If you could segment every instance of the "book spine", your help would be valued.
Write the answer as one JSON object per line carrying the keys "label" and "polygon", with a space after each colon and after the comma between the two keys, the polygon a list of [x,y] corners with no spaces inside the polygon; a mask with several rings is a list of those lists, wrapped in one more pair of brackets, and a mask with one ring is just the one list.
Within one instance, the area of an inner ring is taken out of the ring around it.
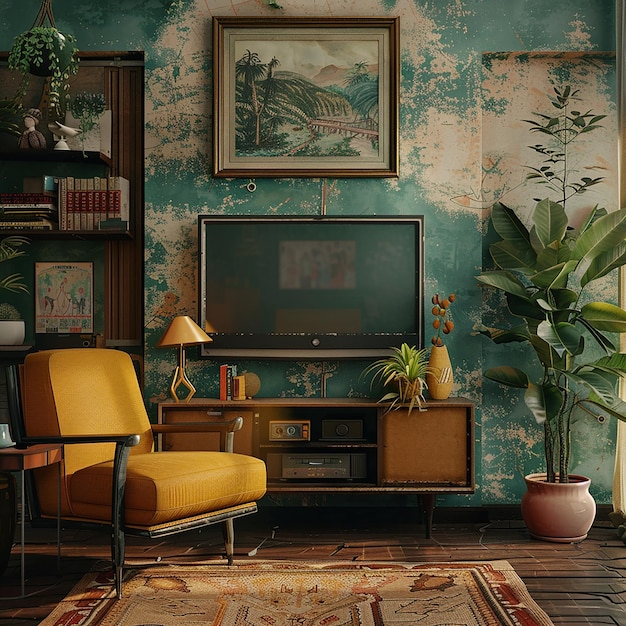
{"label": "book spine", "polygon": [[66,177],[67,191],[67,205],[66,226],[65,230],[74,230],[74,211],[75,213],[74,202],[75,199],[74,195],[75,191],[74,186],[74,177]]}
{"label": "book spine", "polygon": [[227,365],[221,365],[220,367],[219,392],[220,400],[227,400],[227,382],[229,366]]}
{"label": "book spine", "polygon": [[58,221],[60,230],[66,230],[67,228],[66,219],[67,221],[67,182],[65,178],[58,178]]}
{"label": "book spine", "polygon": [[54,195],[48,194],[10,192],[12,193],[2,192],[0,195],[0,204],[6,205],[17,204],[26,204],[30,205],[39,204],[49,204],[54,202]]}

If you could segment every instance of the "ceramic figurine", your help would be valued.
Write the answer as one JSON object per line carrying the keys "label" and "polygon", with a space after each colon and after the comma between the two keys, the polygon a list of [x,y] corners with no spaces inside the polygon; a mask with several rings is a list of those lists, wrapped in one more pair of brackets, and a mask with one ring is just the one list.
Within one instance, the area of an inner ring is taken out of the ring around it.
{"label": "ceramic figurine", "polygon": [[30,108],[25,112],[23,119],[25,129],[19,141],[18,145],[20,149],[45,149],[47,146],[47,142],[45,136],[35,128],[41,119],[41,112],[35,108]]}

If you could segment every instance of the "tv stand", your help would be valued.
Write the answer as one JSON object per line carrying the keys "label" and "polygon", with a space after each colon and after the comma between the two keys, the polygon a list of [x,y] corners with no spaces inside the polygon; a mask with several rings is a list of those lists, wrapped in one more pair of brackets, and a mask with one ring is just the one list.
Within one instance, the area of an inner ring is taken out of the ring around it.
{"label": "tv stand", "polygon": [[[423,505],[426,536],[430,537],[436,495],[474,493],[474,404],[465,398],[426,402],[424,411],[401,409],[388,411],[387,406],[368,399],[350,398],[263,398],[233,401],[193,397],[189,403],[163,402],[158,405],[158,423],[177,423],[226,420],[242,416],[245,424],[235,437],[234,451],[264,459],[268,469],[268,493],[405,493],[420,496]],[[161,444],[163,450],[219,449],[216,434],[188,434],[164,435]]]}

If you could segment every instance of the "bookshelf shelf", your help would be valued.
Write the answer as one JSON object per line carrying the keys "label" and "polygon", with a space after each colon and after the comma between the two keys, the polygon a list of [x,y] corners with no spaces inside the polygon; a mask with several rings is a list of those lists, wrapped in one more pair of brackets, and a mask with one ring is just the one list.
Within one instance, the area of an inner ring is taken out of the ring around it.
{"label": "bookshelf shelf", "polygon": [[77,230],[67,230],[23,229],[5,229],[0,227],[0,238],[17,235],[24,236],[33,239],[81,239],[85,240],[112,239],[133,239],[133,232],[126,230],[87,230],[83,231]]}
{"label": "bookshelf shelf", "polygon": [[85,152],[74,150],[59,150],[48,149],[44,150],[22,150],[0,151],[0,161],[23,162],[42,162],[65,163],[79,163],[90,164],[97,163],[104,164],[110,168],[112,159],[103,153],[90,151]]}

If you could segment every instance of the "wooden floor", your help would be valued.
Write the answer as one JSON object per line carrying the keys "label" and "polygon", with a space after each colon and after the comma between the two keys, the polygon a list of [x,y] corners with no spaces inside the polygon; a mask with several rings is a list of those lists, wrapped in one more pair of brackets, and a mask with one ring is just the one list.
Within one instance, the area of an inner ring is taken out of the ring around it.
{"label": "wooden floor", "polygon": [[[295,509],[264,507],[258,514],[236,522],[237,557],[265,559],[430,562],[508,560],[526,584],[532,596],[557,625],[605,624],[626,626],[626,547],[609,521],[596,523],[586,540],[578,544],[556,544],[531,540],[522,522],[516,520],[466,523],[435,522],[431,539],[426,539],[417,509],[336,509],[313,507]],[[91,529],[63,529],[61,569],[57,573],[56,528],[32,528],[26,527],[26,598],[0,600],[0,626],[38,624],[97,561],[109,559],[108,535],[106,531]],[[211,527],[156,542],[128,538],[127,565],[148,560],[192,563],[221,560],[221,528]],[[19,544],[14,548],[8,568],[0,582],[0,598],[21,594]]]}

